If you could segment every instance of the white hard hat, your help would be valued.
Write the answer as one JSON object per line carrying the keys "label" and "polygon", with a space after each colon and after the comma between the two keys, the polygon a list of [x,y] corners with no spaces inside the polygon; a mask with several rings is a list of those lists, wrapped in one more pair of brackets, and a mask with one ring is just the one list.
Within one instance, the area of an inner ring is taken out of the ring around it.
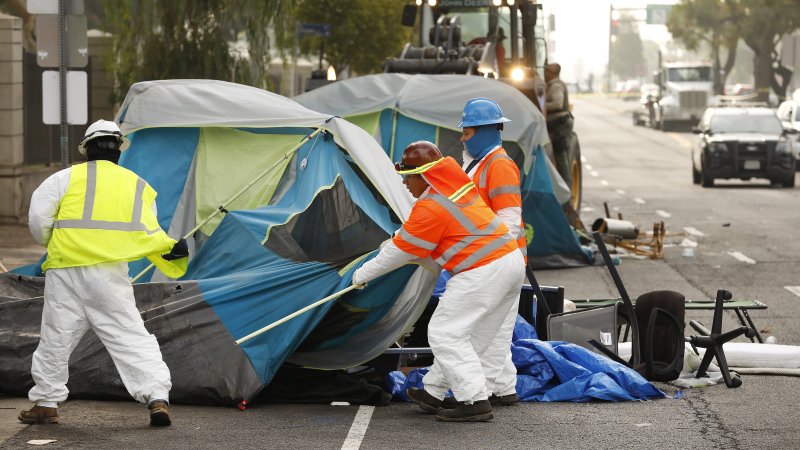
{"label": "white hard hat", "polygon": [[79,144],[79,151],[82,155],[86,155],[86,144],[90,141],[98,137],[105,136],[113,136],[118,138],[120,142],[120,151],[124,151],[130,146],[130,141],[124,136],[122,134],[118,125],[114,122],[101,119],[95,122],[88,127],[83,138]]}

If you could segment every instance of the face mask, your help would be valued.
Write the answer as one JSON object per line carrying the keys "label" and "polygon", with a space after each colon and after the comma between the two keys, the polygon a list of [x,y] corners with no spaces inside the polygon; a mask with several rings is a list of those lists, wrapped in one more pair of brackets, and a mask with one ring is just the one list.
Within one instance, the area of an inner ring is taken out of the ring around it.
{"label": "face mask", "polygon": [[463,144],[469,155],[476,159],[480,159],[496,147],[502,144],[501,134],[495,125],[489,125],[487,126],[481,126],[477,128],[475,134]]}

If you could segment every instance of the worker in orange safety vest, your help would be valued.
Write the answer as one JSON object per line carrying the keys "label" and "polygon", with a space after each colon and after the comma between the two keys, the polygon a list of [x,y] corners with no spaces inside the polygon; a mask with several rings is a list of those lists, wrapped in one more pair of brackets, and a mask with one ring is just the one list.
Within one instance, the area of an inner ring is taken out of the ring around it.
{"label": "worker in orange safety vest", "polygon": [[[353,283],[359,286],[412,260],[430,257],[453,274],[428,325],[428,338],[435,360],[424,380],[424,389],[408,389],[407,395],[426,412],[434,413],[439,421],[485,421],[493,418],[490,396],[497,397],[501,394],[517,397],[515,392],[488,392],[487,374],[499,373],[510,354],[511,338],[516,317],[520,286],[524,277],[523,258],[514,241],[508,238],[508,229],[483,201],[473,183],[452,157],[443,158],[433,143],[422,141],[410,144],[405,150],[398,168],[408,189],[417,200],[408,219],[390,241],[382,247],[378,255],[353,273]],[[453,392],[456,401],[444,402],[448,389]]]}

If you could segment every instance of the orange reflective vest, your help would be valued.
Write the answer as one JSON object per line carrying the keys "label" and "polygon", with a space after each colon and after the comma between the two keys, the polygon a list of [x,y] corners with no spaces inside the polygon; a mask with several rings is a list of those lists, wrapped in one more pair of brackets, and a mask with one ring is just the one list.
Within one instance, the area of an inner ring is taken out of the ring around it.
{"label": "orange reflective vest", "polygon": [[[495,212],[508,207],[521,207],[520,173],[516,164],[507,154],[504,149],[500,148],[486,155],[478,165],[472,178],[483,201]],[[527,260],[527,243],[524,223],[521,219],[517,242],[518,247]]]}
{"label": "orange reflective vest", "polygon": [[483,201],[469,178],[453,158],[447,157],[425,166],[421,175],[431,187],[430,191],[416,202],[408,219],[392,240],[398,248],[421,258],[430,256],[450,272],[454,274],[485,265],[516,250],[516,244],[506,238],[507,228]]}

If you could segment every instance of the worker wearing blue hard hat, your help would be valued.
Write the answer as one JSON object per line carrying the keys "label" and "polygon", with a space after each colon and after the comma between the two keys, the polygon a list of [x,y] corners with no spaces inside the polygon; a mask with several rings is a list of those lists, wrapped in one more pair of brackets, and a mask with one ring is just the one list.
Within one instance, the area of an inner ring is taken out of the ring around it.
{"label": "worker wearing blue hard hat", "polygon": [[[525,258],[527,254],[527,242],[522,219],[522,209],[520,185],[520,173],[516,164],[503,149],[501,132],[505,123],[511,122],[504,115],[498,103],[488,98],[473,98],[466,102],[459,127],[463,130],[461,140],[464,146],[464,170],[473,181],[483,201],[490,207],[509,230],[506,235],[507,240],[517,240],[517,246]],[[487,389],[491,394],[490,401],[495,405],[509,405],[517,403],[519,399],[516,393],[516,369],[511,359],[510,344],[518,308],[517,301],[504,317],[502,324],[498,324],[499,333],[493,339],[491,347],[505,349],[500,358],[484,361],[484,370],[487,375]]]}

